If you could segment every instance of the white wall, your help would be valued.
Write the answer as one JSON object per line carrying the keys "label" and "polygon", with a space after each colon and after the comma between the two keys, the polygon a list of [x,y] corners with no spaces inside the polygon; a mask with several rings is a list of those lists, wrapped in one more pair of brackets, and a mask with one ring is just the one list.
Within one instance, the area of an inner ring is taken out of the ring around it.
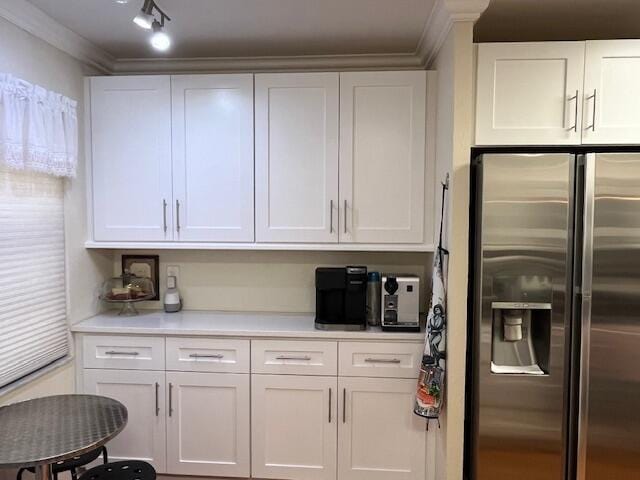
{"label": "white wall", "polygon": [[[426,310],[425,295],[430,286],[431,254],[421,253],[311,252],[226,251],[162,251],[142,253],[155,253],[160,254],[160,289],[162,294],[166,287],[166,265],[176,265],[180,267],[179,288],[184,300],[185,308],[199,310],[299,312],[315,312],[315,300],[314,271],[317,266],[367,265],[370,270],[417,274],[421,277],[421,310]],[[114,255],[113,271],[116,276],[121,273],[121,253],[141,253],[137,252],[119,252]],[[161,308],[161,302],[145,302],[144,308]]]}
{"label": "white wall", "polygon": [[[83,66],[76,60],[1,18],[0,19],[0,72],[12,74],[27,81],[41,85],[79,101],[80,152],[84,152],[83,137]],[[65,223],[67,258],[67,272],[69,299],[68,319],[72,324],[94,314],[100,307],[96,299],[97,286],[112,269],[112,252],[89,252],[82,247],[86,237],[86,216],[84,156],[80,153],[77,179],[66,181],[65,188]],[[74,378],[72,362],[67,364],[25,386],[0,397],[0,404],[36,396],[74,391]]]}

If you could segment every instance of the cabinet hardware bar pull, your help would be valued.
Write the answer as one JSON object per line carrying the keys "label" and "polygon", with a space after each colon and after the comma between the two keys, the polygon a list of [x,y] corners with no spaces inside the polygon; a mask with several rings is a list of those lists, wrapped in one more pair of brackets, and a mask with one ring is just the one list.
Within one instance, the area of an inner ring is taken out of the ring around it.
{"label": "cabinet hardware bar pull", "polygon": [[167,231],[167,204],[166,199],[163,199],[163,227],[165,234]]}
{"label": "cabinet hardware bar pull", "polygon": [[578,115],[578,90],[575,90],[575,95],[571,97],[568,99],[569,103],[574,100],[575,100],[574,118],[574,124],[569,127],[570,132],[572,130],[577,133]]}
{"label": "cabinet hardware bar pull", "polygon": [[139,354],[139,352],[135,351],[117,351],[109,350],[111,351],[106,351],[105,354],[110,355],[121,355],[138,356]]}
{"label": "cabinet hardware bar pull", "polygon": [[402,363],[400,359],[385,359],[369,358],[365,358],[364,362],[369,363],[381,363],[394,364],[398,364]]}
{"label": "cabinet hardware bar pull", "polygon": [[342,414],[343,412],[342,418],[343,424],[346,423],[346,388],[343,388],[343,407]]}
{"label": "cabinet hardware bar pull", "polygon": [[199,354],[195,353],[188,356],[191,358],[209,358],[220,359],[224,357],[224,355],[220,354]]}
{"label": "cabinet hardware bar pull", "polygon": [[329,388],[329,408],[328,423],[331,424],[332,422],[332,388]]}
{"label": "cabinet hardware bar pull", "polygon": [[155,415],[158,416],[159,414],[159,384],[157,381],[155,384]]}
{"label": "cabinet hardware bar pull", "polygon": [[593,99],[592,120],[592,124],[586,127],[586,131],[590,129],[595,132],[596,107],[597,91],[598,90],[594,89],[593,94],[587,97],[587,99]]}
{"label": "cabinet hardware bar pull", "polygon": [[171,417],[173,412],[172,399],[172,395],[173,385],[170,381],[169,386],[169,416]]}
{"label": "cabinet hardware bar pull", "polygon": [[277,356],[276,359],[279,360],[293,360],[308,361],[312,360],[310,356]]}
{"label": "cabinet hardware bar pull", "polygon": [[178,199],[176,199],[176,226],[177,232],[180,232],[180,203]]}
{"label": "cabinet hardware bar pull", "polygon": [[333,234],[333,200],[330,200],[330,234]]}
{"label": "cabinet hardware bar pull", "polygon": [[347,210],[348,204],[347,206],[347,201],[345,198],[344,203],[344,233],[347,234]]}

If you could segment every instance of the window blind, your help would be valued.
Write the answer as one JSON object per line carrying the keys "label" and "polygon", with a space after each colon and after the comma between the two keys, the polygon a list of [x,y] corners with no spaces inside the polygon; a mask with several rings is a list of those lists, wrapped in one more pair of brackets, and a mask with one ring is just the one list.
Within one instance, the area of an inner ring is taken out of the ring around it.
{"label": "window blind", "polygon": [[62,179],[46,175],[13,170],[0,166],[0,387],[15,381],[69,354],[68,327],[66,317],[65,261],[63,195]]}

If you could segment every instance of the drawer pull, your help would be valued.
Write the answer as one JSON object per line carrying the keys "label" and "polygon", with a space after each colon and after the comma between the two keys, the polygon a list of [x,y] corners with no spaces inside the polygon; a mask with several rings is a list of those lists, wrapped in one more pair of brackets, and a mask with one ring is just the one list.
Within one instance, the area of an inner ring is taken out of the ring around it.
{"label": "drawer pull", "polygon": [[134,351],[129,352],[125,351],[114,351],[113,350],[105,352],[105,354],[110,355],[121,355],[134,356],[138,356],[140,352]]}
{"label": "drawer pull", "polygon": [[400,359],[383,359],[369,358],[365,358],[364,362],[369,363],[375,363],[394,364],[398,364],[402,363]]}
{"label": "drawer pull", "polygon": [[283,355],[275,357],[278,360],[293,360],[304,361],[308,361],[312,360],[310,356],[288,356]]}
{"label": "drawer pull", "polygon": [[225,356],[222,354],[198,354],[194,353],[189,355],[190,358],[196,358],[194,359],[201,358],[221,359]]}

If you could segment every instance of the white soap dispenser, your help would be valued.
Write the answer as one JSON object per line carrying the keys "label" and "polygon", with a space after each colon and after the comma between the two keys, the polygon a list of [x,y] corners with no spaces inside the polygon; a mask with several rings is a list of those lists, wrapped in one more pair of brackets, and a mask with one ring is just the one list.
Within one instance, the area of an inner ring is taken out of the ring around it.
{"label": "white soap dispenser", "polygon": [[179,293],[177,286],[177,278],[174,276],[167,276],[167,289],[164,296],[164,308],[165,312],[171,313],[180,311],[182,308],[182,300]]}

